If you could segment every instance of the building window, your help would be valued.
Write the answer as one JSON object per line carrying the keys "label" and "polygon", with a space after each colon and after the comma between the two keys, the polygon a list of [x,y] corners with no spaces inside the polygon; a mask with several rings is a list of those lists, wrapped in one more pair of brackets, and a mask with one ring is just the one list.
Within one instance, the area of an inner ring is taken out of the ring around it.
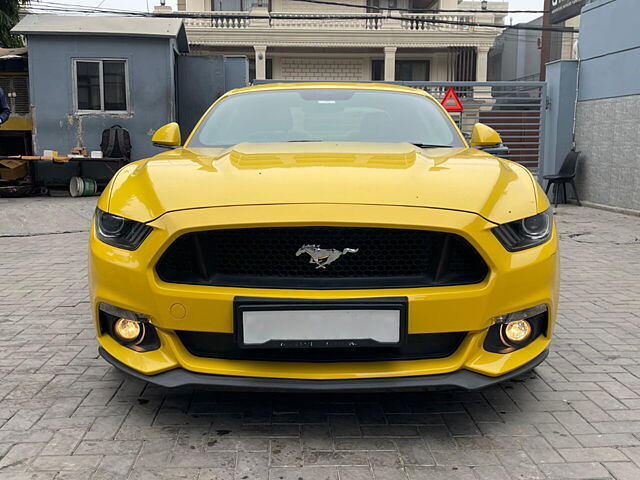
{"label": "building window", "polygon": [[425,10],[436,8],[435,0],[367,0],[367,11],[370,13],[378,13],[383,12],[386,10],[392,10],[409,11],[419,13],[424,13]]}
{"label": "building window", "polygon": [[[396,60],[395,65],[395,80],[400,81],[429,81],[430,75],[430,60]],[[372,80],[377,81],[384,80],[384,60],[376,59],[372,61]]]}
{"label": "building window", "polygon": [[367,0],[366,3],[368,13],[381,13],[387,10],[393,10],[408,11],[418,13],[425,13],[425,10],[432,10],[436,8],[435,0]]}
{"label": "building window", "polygon": [[129,112],[128,99],[128,72],[126,60],[90,60],[74,60],[76,112]]}
{"label": "building window", "polygon": [[379,13],[385,10],[394,10],[400,7],[400,3],[406,10],[406,1],[400,0],[367,0],[367,12],[372,13]]}
{"label": "building window", "polygon": [[379,8],[390,9],[397,8],[397,0],[367,0],[367,6],[372,7],[379,9]]}
{"label": "building window", "polygon": [[404,81],[428,81],[430,72],[430,62],[427,60],[400,60],[396,62],[396,79]]}
{"label": "building window", "polygon": [[225,11],[230,12],[245,11],[249,11],[252,7],[257,6],[268,6],[268,0],[211,0],[211,11]]}

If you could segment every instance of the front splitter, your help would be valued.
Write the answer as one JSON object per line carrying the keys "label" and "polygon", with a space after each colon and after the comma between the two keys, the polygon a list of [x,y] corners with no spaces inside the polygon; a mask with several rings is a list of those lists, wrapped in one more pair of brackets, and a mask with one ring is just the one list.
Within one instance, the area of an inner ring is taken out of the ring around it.
{"label": "front splitter", "polygon": [[500,376],[492,377],[462,369],[451,373],[420,376],[335,380],[319,380],[276,378],[250,377],[205,374],[192,372],[181,368],[174,369],[154,375],[146,375],[131,368],[119,361],[99,346],[99,352],[102,357],[116,368],[133,377],[155,385],[167,388],[175,388],[188,386],[212,388],[224,390],[311,392],[354,392],[416,390],[439,388],[460,388],[470,390],[481,389],[521,375],[531,370],[544,361],[548,354],[547,349],[530,361],[518,368]]}

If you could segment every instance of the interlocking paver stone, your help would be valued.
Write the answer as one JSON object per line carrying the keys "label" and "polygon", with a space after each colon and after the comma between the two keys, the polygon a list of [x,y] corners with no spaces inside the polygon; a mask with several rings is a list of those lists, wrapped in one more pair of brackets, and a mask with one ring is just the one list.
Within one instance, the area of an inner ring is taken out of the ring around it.
{"label": "interlocking paver stone", "polygon": [[[0,199],[5,212],[0,230],[0,480],[118,480],[122,479],[265,480],[411,480],[595,479],[640,480],[640,328],[640,219],[585,207],[559,206],[556,217],[561,239],[562,283],[560,310],[552,351],[547,361],[532,372],[512,381],[477,392],[445,392],[319,395],[251,394],[185,389],[169,391],[126,377],[98,358],[88,303],[86,261],[86,231],[96,198]],[[42,215],[19,213],[23,208],[30,212],[57,212],[55,221],[42,221]]]}

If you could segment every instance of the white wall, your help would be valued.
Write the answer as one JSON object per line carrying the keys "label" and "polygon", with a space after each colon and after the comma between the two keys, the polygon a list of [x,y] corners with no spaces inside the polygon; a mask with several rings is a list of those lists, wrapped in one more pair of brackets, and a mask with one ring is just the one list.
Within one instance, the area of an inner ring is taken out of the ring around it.
{"label": "white wall", "polygon": [[209,11],[211,6],[210,0],[185,0],[185,10],[188,11],[198,12],[199,11]]}

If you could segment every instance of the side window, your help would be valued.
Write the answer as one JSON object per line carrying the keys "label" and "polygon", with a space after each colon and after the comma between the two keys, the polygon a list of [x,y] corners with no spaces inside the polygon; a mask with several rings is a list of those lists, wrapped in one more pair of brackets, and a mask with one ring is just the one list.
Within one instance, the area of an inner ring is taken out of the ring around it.
{"label": "side window", "polygon": [[101,60],[74,60],[76,112],[129,112],[127,61],[118,59]]}

